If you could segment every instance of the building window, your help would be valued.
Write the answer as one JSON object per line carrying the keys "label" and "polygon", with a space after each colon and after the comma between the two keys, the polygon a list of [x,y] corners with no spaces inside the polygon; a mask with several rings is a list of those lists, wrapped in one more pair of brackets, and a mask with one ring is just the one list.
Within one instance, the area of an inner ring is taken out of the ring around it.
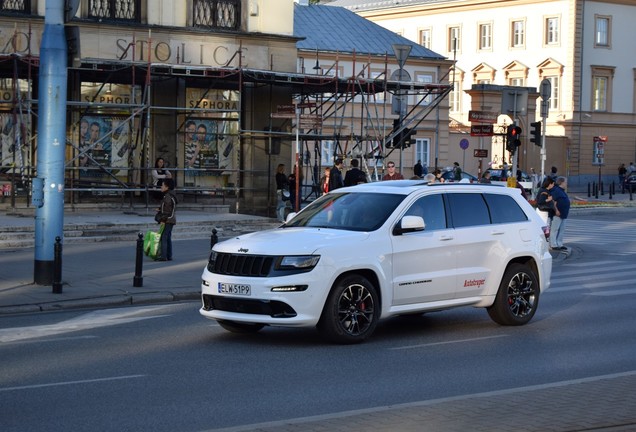
{"label": "building window", "polygon": [[424,30],[420,30],[420,45],[428,49],[432,48],[431,47],[431,29],[422,29]]}
{"label": "building window", "polygon": [[558,110],[560,107],[560,80],[558,76],[545,77],[551,82],[551,93],[549,103],[549,108],[552,110]]}
{"label": "building window", "polygon": [[520,20],[518,21],[513,21],[511,29],[512,33],[511,38],[511,47],[523,47],[525,44],[525,22]]}
{"label": "building window", "polygon": [[461,51],[460,27],[448,27],[448,52]]}
{"label": "building window", "polygon": [[140,0],[89,0],[88,14],[89,18],[100,19],[140,22]]}
{"label": "building window", "polygon": [[[384,77],[384,71],[376,70],[371,70],[370,73],[370,78],[374,80],[383,79]],[[385,92],[383,91],[374,94],[374,98],[373,100],[377,103],[384,103],[385,99]]]}
{"label": "building window", "polygon": [[525,82],[524,78],[516,77],[518,78],[511,78],[509,81],[509,85],[511,86],[524,87],[525,83]]}
{"label": "building window", "polygon": [[559,18],[555,17],[547,17],[545,23],[545,45],[554,45],[559,44]]}
{"label": "building window", "polygon": [[612,95],[612,89],[614,72],[614,68],[601,66],[592,66],[592,111],[611,111]]}
{"label": "building window", "polygon": [[241,0],[193,0],[193,26],[215,29],[225,29],[236,30],[240,29],[240,19],[241,15],[240,8]]}
{"label": "building window", "polygon": [[0,3],[0,11],[5,12],[11,12],[30,13],[31,9],[30,0],[5,0]]}
{"label": "building window", "polygon": [[[333,156],[335,145],[334,141],[329,140],[321,141],[321,166],[325,167],[328,166],[332,166],[334,162],[334,158]],[[324,173],[320,173],[321,176]]]}
{"label": "building window", "polygon": [[430,167],[430,138],[416,138],[415,143],[415,152],[416,150],[415,160],[420,160],[423,166]]}
{"label": "building window", "polygon": [[449,112],[453,112],[455,113],[461,111],[461,94],[460,83],[456,81],[457,82],[453,82],[453,87],[449,95]]}
{"label": "building window", "polygon": [[492,25],[488,23],[489,24],[479,24],[479,50],[488,50],[492,49]]}
{"label": "building window", "polygon": [[595,16],[595,47],[610,47],[611,39],[611,21],[610,17],[604,16]]}
{"label": "building window", "polygon": [[[433,74],[416,74],[415,81],[420,83],[431,84],[433,83]],[[421,100],[420,106],[429,105],[432,101],[432,95],[428,94],[423,97],[416,96],[414,102],[415,105]]]}

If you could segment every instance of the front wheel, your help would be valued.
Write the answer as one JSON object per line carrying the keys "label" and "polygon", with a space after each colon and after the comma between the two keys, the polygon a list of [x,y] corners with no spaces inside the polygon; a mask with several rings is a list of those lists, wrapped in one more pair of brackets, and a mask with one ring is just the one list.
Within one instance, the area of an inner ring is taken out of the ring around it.
{"label": "front wheel", "polygon": [[358,343],[367,339],[376,328],[379,317],[379,304],[377,292],[375,286],[364,277],[360,275],[350,275],[342,278],[335,284],[327,299],[318,327],[319,331],[328,339],[336,343],[349,344]]}
{"label": "front wheel", "polygon": [[537,277],[534,272],[529,266],[521,264],[513,264],[509,266],[504,275],[494,302],[492,306],[488,308],[488,312],[492,320],[501,325],[523,325],[530,321],[534,315],[538,306],[539,296],[539,286]]}
{"label": "front wheel", "polygon": [[265,326],[262,324],[242,323],[233,321],[219,320],[218,322],[221,327],[228,331],[235,333],[243,333],[241,334],[255,333],[261,330]]}

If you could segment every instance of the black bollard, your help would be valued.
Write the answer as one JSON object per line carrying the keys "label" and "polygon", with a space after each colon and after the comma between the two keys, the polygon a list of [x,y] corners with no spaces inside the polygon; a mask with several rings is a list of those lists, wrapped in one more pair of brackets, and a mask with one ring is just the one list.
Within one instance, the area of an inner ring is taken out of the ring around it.
{"label": "black bollard", "polygon": [[61,238],[57,235],[55,239],[54,252],[54,263],[53,274],[52,289],[52,293],[59,294],[63,292],[62,281],[62,249]]}
{"label": "black bollard", "polygon": [[590,182],[588,182],[587,187],[587,195],[589,199],[591,196],[591,186]]}
{"label": "black bollard", "polygon": [[614,189],[614,183],[612,182],[609,186],[609,199],[611,200],[613,195]]}
{"label": "black bollard", "polygon": [[136,258],[135,273],[133,281],[133,287],[142,287],[143,285],[142,266],[143,268],[143,234],[138,232],[138,238],[136,244]]}
{"label": "black bollard", "polygon": [[217,242],[218,244],[218,239],[217,230],[214,228],[213,228],[211,237],[210,242],[210,250],[214,247]]}
{"label": "black bollard", "polygon": [[604,195],[604,189],[605,185],[604,182],[601,181],[599,184],[600,186],[600,194],[603,195]]}

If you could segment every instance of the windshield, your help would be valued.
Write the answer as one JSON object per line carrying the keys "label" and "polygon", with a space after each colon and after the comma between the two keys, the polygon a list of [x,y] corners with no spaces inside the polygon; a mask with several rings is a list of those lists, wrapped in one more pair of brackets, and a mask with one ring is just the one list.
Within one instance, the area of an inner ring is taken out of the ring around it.
{"label": "windshield", "polygon": [[290,221],[286,223],[285,227],[317,227],[357,231],[374,231],[380,227],[405,197],[405,195],[376,193],[336,193],[323,196],[311,204]]}

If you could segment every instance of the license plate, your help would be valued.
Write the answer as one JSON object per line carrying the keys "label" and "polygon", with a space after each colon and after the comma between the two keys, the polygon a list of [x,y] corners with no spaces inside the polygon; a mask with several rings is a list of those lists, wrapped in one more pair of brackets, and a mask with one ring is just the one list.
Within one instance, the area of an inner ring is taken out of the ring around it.
{"label": "license plate", "polygon": [[218,292],[221,293],[238,295],[251,296],[251,286],[244,284],[222,283],[218,283]]}

